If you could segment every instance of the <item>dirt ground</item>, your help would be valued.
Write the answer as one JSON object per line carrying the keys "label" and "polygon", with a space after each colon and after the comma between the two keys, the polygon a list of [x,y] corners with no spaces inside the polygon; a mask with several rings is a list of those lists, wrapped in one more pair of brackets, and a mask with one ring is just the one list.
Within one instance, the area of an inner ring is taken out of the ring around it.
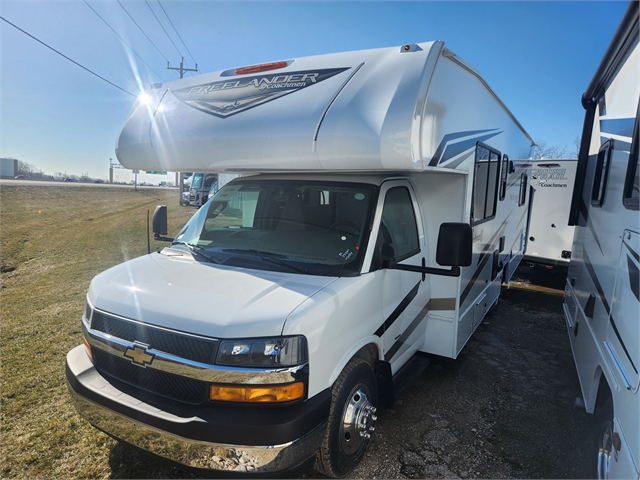
{"label": "dirt ground", "polygon": [[592,434],[592,415],[574,407],[575,398],[581,393],[567,335],[562,310],[562,291],[567,271],[557,268],[551,270],[523,265],[515,274],[509,289],[504,289],[497,312],[487,317],[456,360],[437,359],[393,410],[380,410],[375,433],[364,460],[349,477],[360,478],[591,478],[595,475]]}

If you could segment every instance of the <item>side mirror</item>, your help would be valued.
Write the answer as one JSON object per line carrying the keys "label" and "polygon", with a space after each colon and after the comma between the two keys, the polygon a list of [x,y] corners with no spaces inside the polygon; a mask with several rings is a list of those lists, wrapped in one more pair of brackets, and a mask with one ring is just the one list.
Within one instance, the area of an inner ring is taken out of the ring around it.
{"label": "side mirror", "polygon": [[456,277],[460,276],[461,272],[460,267],[469,266],[472,262],[472,230],[470,224],[460,223],[443,223],[440,227],[436,252],[436,261],[439,265],[452,268],[448,270],[426,266],[424,256],[422,259],[422,266],[401,264],[397,263],[393,249],[389,247],[389,251],[385,251],[382,247],[381,241],[379,239],[380,249],[380,268],[394,269],[415,272],[423,274],[423,282],[427,274]]}
{"label": "side mirror", "polygon": [[162,237],[166,235],[168,230],[167,211],[167,207],[164,205],[158,205],[154,211],[152,223],[154,236],[155,240],[172,242],[173,238]]}
{"label": "side mirror", "polygon": [[444,223],[440,225],[436,254],[436,262],[442,266],[458,267],[471,265],[472,261],[472,229],[470,225],[465,223]]}

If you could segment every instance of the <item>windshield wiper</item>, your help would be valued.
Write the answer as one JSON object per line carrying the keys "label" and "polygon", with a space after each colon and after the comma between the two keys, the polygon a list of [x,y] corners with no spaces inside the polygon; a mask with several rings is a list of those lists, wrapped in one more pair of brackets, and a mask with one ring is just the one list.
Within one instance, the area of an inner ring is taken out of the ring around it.
{"label": "windshield wiper", "polygon": [[282,266],[297,272],[302,273],[307,273],[308,268],[303,268],[295,266],[279,260],[281,258],[288,258],[286,255],[272,252],[259,250],[255,249],[224,249],[221,251],[228,253],[235,253],[248,254],[260,256],[262,260],[270,262],[277,265]]}
{"label": "windshield wiper", "polygon": [[182,241],[174,241],[171,245],[185,245],[190,251],[199,255],[207,260],[212,263],[218,264],[222,264],[222,261],[214,257],[208,255],[203,252],[204,248],[203,246]]}
{"label": "windshield wiper", "polygon": [[222,250],[223,252],[236,253],[244,253],[256,255],[261,256],[275,257],[282,258],[287,258],[286,255],[273,252],[254,249],[229,248],[228,248]]}

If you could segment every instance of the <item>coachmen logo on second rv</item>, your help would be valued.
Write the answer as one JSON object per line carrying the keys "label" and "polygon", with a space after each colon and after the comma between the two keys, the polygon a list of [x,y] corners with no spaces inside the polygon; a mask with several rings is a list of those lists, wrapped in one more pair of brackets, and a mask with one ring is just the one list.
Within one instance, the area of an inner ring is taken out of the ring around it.
{"label": "coachmen logo on second rv", "polygon": [[247,77],[239,79],[232,79],[204,84],[177,90],[172,92],[179,100],[192,107],[206,113],[225,118],[321,82],[349,69],[350,67],[342,68],[301,71]]}

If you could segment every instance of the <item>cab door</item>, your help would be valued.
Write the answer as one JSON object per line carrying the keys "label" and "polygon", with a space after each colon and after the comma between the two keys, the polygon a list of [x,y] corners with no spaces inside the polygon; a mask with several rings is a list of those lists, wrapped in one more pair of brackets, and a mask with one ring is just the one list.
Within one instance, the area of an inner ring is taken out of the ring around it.
{"label": "cab door", "polygon": [[[390,362],[393,374],[414,354],[422,343],[426,325],[425,321],[430,294],[430,285],[427,276],[419,273],[387,268],[383,268],[375,273],[380,276],[381,298],[384,322],[375,334],[383,338],[385,360]],[[378,227],[378,239],[377,244],[383,258],[393,258],[395,262],[407,265],[421,266],[425,255],[425,237],[416,195],[408,181],[395,180],[386,182],[382,185],[374,228]]]}

